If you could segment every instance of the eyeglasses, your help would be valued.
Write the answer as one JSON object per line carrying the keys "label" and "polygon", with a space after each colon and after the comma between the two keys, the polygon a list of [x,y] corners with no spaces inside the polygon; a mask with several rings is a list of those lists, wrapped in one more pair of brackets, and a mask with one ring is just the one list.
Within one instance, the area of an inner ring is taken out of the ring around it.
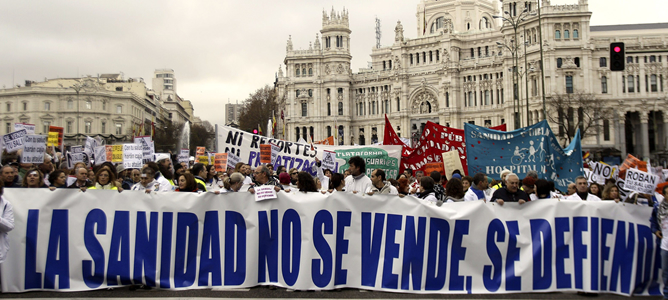
{"label": "eyeglasses", "polygon": [[298,172],[295,172],[291,173],[291,175],[295,175],[299,173]]}

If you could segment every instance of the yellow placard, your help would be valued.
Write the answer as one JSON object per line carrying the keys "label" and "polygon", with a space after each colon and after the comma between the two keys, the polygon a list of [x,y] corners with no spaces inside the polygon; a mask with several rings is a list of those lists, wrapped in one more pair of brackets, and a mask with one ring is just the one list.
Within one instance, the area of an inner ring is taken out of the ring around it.
{"label": "yellow placard", "polygon": [[203,164],[205,165],[209,165],[209,157],[207,156],[198,156],[198,162]]}
{"label": "yellow placard", "polygon": [[115,163],[123,162],[123,145],[112,145],[112,162]]}
{"label": "yellow placard", "polygon": [[58,147],[59,145],[59,133],[57,132],[49,132],[48,135],[47,146],[51,146]]}

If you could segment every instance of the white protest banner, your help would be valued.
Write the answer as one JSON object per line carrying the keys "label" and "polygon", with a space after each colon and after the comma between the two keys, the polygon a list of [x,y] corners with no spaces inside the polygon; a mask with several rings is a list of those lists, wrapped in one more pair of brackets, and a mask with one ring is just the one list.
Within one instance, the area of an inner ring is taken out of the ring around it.
{"label": "white protest banner", "polygon": [[321,161],[321,166],[323,170],[329,169],[330,170],[335,170],[336,166],[336,153],[333,151],[325,151],[327,150],[323,151],[323,157]]}
{"label": "white protest banner", "polygon": [[276,163],[277,158],[280,151],[280,147],[277,145],[273,143],[271,143],[271,163],[275,165]]}
{"label": "white protest banner", "polygon": [[14,131],[19,131],[26,128],[27,134],[32,135],[36,134],[35,133],[35,126],[34,124],[20,123],[14,123]]}
{"label": "white protest banner", "polygon": [[[334,172],[342,173],[348,166],[347,161],[354,156],[361,156],[366,162],[366,173],[368,177],[375,168],[384,170],[387,178],[396,178],[399,171],[402,147],[393,145],[363,146],[345,146],[313,145],[314,149],[311,149],[311,145],[269,138],[263,136],[251,134],[228,126],[218,126],[218,147],[219,151],[233,154],[239,157],[241,161],[255,167],[260,166],[260,144],[275,143],[280,149],[275,165],[284,166],[288,169],[295,168],[299,170],[308,172],[312,175],[317,174],[310,167],[315,164],[315,157],[323,160],[323,151],[327,150],[336,152]],[[232,161],[231,156],[228,156],[228,160]]]}
{"label": "white protest banner", "polygon": [[87,165],[84,160],[85,160],[85,153],[81,152],[75,152],[69,151],[66,153],[66,157],[68,168],[68,169],[72,169],[76,163],[77,163],[81,162],[86,164]]}
{"label": "white protest banner", "polygon": [[267,185],[263,186],[259,186],[253,187],[253,188],[255,192],[255,201],[263,201],[277,198],[277,194],[274,188],[274,186],[270,185]]}
{"label": "white protest banner", "polygon": [[94,148],[94,154],[95,160],[94,164],[97,165],[99,165],[107,161],[107,146],[98,146]]}
{"label": "white protest banner", "polygon": [[142,145],[136,144],[123,144],[123,164],[126,169],[141,169],[143,165],[143,150]]}
{"label": "white protest banner", "polygon": [[454,151],[442,152],[443,161],[443,165],[446,178],[450,180],[453,171],[458,170],[463,173],[463,167],[461,161],[459,152],[456,150],[452,150]]}
{"label": "white protest banner", "polygon": [[155,156],[153,155],[155,154],[154,143],[151,138],[151,136],[143,136],[139,137],[135,137],[134,139],[134,143],[142,146],[143,158],[143,163],[148,163],[146,162],[154,161]]}
{"label": "white protest banner", "polygon": [[648,222],[653,208],[633,205],[620,205],[611,201],[596,202],[543,200],[520,204],[507,202],[502,206],[481,201],[446,203],[439,208],[412,197],[342,193],[277,193],[278,200],[256,202],[251,193],[145,193],[141,191],[61,190],[54,192],[44,189],[5,189],[5,198],[14,200],[15,228],[7,234],[11,249],[2,265],[2,284],[2,292],[51,291],[83,291],[141,283],[161,289],[248,288],[260,285],[271,285],[298,290],[328,290],[342,288],[421,294],[487,294],[569,292],[579,291],[628,295],[661,295],[659,264],[655,260],[660,250]]}
{"label": "white protest banner", "polygon": [[636,169],[628,169],[626,172],[624,187],[626,190],[653,195],[655,189],[660,180],[659,176],[650,174]]}
{"label": "white protest banner", "polygon": [[181,163],[188,163],[189,161],[189,150],[187,149],[181,149],[181,150],[178,156],[178,162]]}
{"label": "white protest banner", "polygon": [[24,129],[19,130],[2,136],[2,140],[3,142],[4,148],[8,153],[12,153],[18,151],[19,149],[23,149],[25,136],[27,135],[27,131]]}
{"label": "white protest banner", "polygon": [[48,137],[47,135],[25,135],[25,143],[23,151],[21,155],[21,163],[28,163],[39,164],[44,163],[44,155],[46,151],[46,145]]}

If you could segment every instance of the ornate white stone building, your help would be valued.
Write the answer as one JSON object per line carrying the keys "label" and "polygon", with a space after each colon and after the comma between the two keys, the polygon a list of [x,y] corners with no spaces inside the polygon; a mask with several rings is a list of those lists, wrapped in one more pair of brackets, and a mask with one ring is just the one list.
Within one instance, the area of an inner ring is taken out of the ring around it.
{"label": "ornate white stone building", "polygon": [[[625,156],[627,152],[642,157],[658,157],[665,161],[668,148],[668,90],[668,23],[603,26],[590,26],[591,15],[587,0],[575,0],[571,5],[551,5],[548,0],[542,1],[540,26],[537,0],[421,0],[417,6],[417,34],[415,38],[408,38],[400,21],[396,24],[394,44],[371,50],[372,67],[353,73],[351,69],[351,34],[348,11],[323,13],[321,30],[308,50],[294,50],[291,37],[287,43],[284,67],[279,68],[276,86],[280,103],[285,113],[286,139],[293,140],[310,135],[317,141],[336,134],[341,144],[371,144],[383,139],[385,113],[401,137],[419,137],[423,125],[429,121],[456,128],[463,128],[464,122],[487,126],[495,126],[506,123],[509,131],[515,128],[514,105],[519,109],[520,126],[527,126],[527,102],[528,106],[528,124],[544,119],[540,66],[540,27],[543,42],[545,94],[548,100],[555,95],[581,92],[591,94],[604,105],[614,109],[615,114],[601,124],[601,129],[583,140],[583,148],[592,150],[597,158],[604,156]],[[616,41],[625,42],[628,63],[624,72],[610,72],[609,44]],[[517,52],[519,103],[513,102],[514,56]],[[502,16],[508,19],[519,20],[516,27],[494,16]],[[577,106],[564,116],[578,119]],[[551,124],[555,134],[559,134],[557,126]]]}

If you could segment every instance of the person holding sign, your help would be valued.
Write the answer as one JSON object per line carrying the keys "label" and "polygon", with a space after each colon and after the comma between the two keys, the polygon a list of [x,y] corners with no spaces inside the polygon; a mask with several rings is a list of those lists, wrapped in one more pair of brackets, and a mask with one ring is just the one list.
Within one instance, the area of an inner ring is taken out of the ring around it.
{"label": "person holding sign", "polygon": [[502,206],[505,202],[517,202],[521,205],[530,200],[527,193],[519,189],[519,178],[515,173],[510,173],[506,175],[505,180],[506,185],[496,190],[493,195],[490,201],[495,202]]}
{"label": "person holding sign", "polygon": [[144,167],[141,171],[140,182],[132,186],[131,190],[136,191],[145,191],[146,193],[150,193],[153,191],[158,191],[160,184],[155,179],[155,172],[152,168],[148,167]]}
{"label": "person holding sign", "polygon": [[195,193],[199,192],[199,189],[195,180],[195,178],[192,174],[188,173],[180,174],[177,178],[178,188],[174,191],[179,192],[195,192]]}
{"label": "person holding sign", "polygon": [[[254,173],[255,177],[254,186],[262,186],[269,185],[274,186],[274,190],[277,192],[283,190],[283,186],[278,182],[274,178],[269,170],[265,165],[261,165],[255,169]],[[254,194],[255,192],[255,188],[249,188],[249,193]]]}
{"label": "person holding sign", "polygon": [[564,200],[578,201],[602,201],[599,197],[588,192],[588,183],[587,179],[583,176],[577,176],[576,179],[576,193],[575,193]]}
{"label": "person holding sign", "polygon": [[116,179],[113,173],[106,167],[101,167],[95,174],[95,184],[87,189],[100,190],[116,190],[120,192],[115,184]]}
{"label": "person holding sign", "polygon": [[345,178],[346,186],[346,192],[358,193],[363,193],[369,189],[373,185],[370,179],[365,173],[366,171],[365,160],[359,156],[354,156],[349,159],[348,164],[351,175]]}

